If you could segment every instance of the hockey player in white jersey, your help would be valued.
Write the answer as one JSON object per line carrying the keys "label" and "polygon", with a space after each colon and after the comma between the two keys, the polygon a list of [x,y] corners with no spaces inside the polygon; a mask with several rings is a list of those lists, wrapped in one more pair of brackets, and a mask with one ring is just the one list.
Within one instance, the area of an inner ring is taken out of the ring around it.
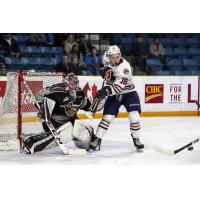
{"label": "hockey player in white jersey", "polygon": [[124,105],[128,113],[128,117],[130,122],[130,130],[134,145],[137,150],[143,149],[144,145],[141,143],[139,138],[140,134],[140,114],[141,110],[140,101],[138,94],[135,88],[130,65],[125,59],[121,57],[121,53],[119,47],[115,45],[110,47],[105,53],[103,57],[103,61],[102,74],[106,82],[106,84],[102,89],[97,92],[97,98],[103,98],[107,97],[103,113],[103,117],[98,127],[96,135],[97,137],[92,141],[91,145],[92,149],[96,150],[100,150],[101,143],[103,135],[106,133],[111,123],[119,111],[120,106]]}

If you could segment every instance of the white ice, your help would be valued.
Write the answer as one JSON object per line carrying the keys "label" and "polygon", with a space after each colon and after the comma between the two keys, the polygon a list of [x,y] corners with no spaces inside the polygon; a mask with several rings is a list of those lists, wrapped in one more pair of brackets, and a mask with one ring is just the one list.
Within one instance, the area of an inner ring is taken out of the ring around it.
{"label": "white ice", "polygon": [[[69,165],[90,164],[112,164],[116,165],[143,164],[200,164],[200,142],[196,143],[193,151],[188,151],[187,149],[173,156],[164,155],[154,150],[152,145],[158,144],[166,148],[174,150],[199,137],[200,137],[200,117],[149,117],[141,119],[141,140],[145,145],[145,150],[141,153],[136,152],[131,139],[129,128],[129,123],[128,119],[115,119],[108,132],[103,138],[101,149],[100,151],[89,153],[83,156],[64,156],[59,148],[49,150],[37,153],[33,155],[29,155],[17,152],[11,152],[0,151],[0,164],[49,164]],[[72,142],[66,145],[72,148],[75,148]],[[96,127],[100,120],[95,120]]]}

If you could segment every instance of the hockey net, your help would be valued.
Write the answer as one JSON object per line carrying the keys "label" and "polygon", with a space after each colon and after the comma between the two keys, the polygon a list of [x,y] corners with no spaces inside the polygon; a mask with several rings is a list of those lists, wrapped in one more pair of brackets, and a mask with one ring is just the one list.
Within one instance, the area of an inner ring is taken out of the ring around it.
{"label": "hockey net", "polygon": [[34,95],[41,89],[51,85],[59,83],[63,81],[63,74],[59,73],[60,74],[52,73],[25,73],[11,72],[7,74],[6,91],[3,99],[0,103],[0,150],[20,150],[22,138],[23,138],[29,135],[37,134],[43,131],[42,126],[37,115],[37,110],[34,105],[35,99]]}

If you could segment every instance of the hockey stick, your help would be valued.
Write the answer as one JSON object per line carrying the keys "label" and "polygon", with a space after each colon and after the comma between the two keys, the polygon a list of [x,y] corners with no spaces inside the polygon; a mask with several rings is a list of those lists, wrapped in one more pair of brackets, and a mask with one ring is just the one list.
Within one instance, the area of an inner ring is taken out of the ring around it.
{"label": "hockey stick", "polygon": [[63,142],[62,142],[60,137],[59,134],[50,120],[50,114],[47,106],[47,102],[46,97],[44,101],[45,118],[45,122],[52,134],[54,138],[64,154],[69,155],[84,155],[86,154],[86,150],[84,149],[72,149],[66,148]]}
{"label": "hockey stick", "polygon": [[[92,109],[93,116],[94,118],[94,116],[97,111],[99,105],[102,100],[102,98],[96,98],[95,96],[94,102],[92,104],[91,111]],[[105,85],[106,81],[104,80],[102,84],[101,90]]]}
{"label": "hockey stick", "polygon": [[192,146],[194,144],[200,141],[200,137],[187,144],[175,150],[172,150],[166,149],[163,147],[159,145],[155,145],[154,144],[153,149],[161,153],[169,155],[174,155],[182,151],[187,148]]}

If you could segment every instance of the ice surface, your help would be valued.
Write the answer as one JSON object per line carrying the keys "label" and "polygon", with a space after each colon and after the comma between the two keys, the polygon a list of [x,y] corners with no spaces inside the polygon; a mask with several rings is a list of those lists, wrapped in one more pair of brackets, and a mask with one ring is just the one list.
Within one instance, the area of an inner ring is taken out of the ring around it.
{"label": "ice surface", "polygon": [[[141,153],[136,152],[131,139],[129,128],[129,123],[128,119],[115,119],[108,132],[103,138],[101,151],[89,153],[84,156],[67,156],[62,154],[61,150],[57,148],[30,155],[9,151],[11,152],[0,151],[0,164],[49,164],[69,165],[90,164],[112,164],[116,165],[143,164],[200,164],[200,142],[196,143],[193,151],[188,151],[187,149],[173,156],[167,156],[153,150],[153,145],[158,144],[166,148],[173,149],[171,150],[178,148],[199,137],[200,137],[200,117],[149,117],[141,119],[141,140],[145,145],[145,150]],[[71,142],[66,145],[73,148],[75,148],[72,142]],[[95,120],[94,122],[97,126],[100,120]]]}

